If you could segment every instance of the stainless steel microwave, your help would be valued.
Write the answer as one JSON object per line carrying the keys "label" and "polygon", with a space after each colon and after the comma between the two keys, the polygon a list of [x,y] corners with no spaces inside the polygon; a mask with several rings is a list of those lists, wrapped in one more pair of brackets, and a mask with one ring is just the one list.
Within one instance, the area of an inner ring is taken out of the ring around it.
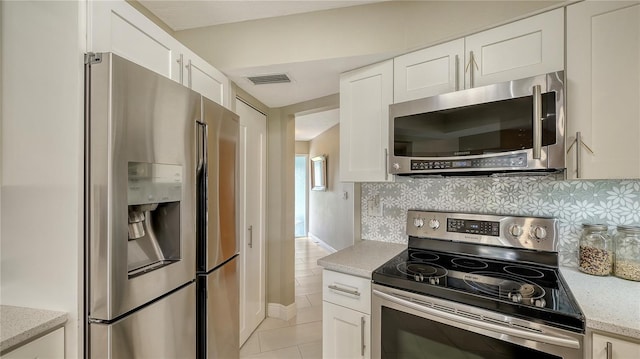
{"label": "stainless steel microwave", "polygon": [[565,159],[564,72],[560,71],[543,75],[449,93],[391,105],[390,109],[390,135],[389,173],[400,175],[427,175],[488,174],[522,172],[543,173],[564,173]]}

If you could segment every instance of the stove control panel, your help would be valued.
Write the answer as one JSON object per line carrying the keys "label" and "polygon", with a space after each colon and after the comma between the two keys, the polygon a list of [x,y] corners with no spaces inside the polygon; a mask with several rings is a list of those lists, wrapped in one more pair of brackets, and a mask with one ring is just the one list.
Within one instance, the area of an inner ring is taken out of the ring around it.
{"label": "stove control panel", "polygon": [[557,251],[557,220],[553,218],[539,217],[506,216],[500,215],[472,214],[410,210],[407,217],[407,234],[412,237],[431,238],[481,244],[549,251]]}

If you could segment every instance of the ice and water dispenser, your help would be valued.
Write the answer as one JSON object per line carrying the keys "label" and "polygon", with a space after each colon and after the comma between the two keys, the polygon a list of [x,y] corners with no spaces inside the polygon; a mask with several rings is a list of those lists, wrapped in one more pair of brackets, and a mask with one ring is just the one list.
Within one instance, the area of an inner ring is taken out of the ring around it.
{"label": "ice and water dispenser", "polygon": [[128,209],[128,254],[127,258],[129,278],[137,276],[181,260],[180,219],[180,208],[182,192],[182,166],[176,165],[152,163],[128,162],[128,191],[127,195]]}

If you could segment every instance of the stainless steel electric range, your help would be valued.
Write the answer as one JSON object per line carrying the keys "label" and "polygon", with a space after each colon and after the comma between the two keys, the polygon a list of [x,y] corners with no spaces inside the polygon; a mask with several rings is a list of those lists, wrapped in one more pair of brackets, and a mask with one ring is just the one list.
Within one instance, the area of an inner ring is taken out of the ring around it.
{"label": "stainless steel electric range", "polygon": [[374,358],[554,358],[574,359],[583,357],[585,318],[558,270],[557,236],[557,220],[552,218],[520,217],[421,211],[410,210],[407,217],[408,248],[372,273],[373,286],[372,313],[372,354]]}

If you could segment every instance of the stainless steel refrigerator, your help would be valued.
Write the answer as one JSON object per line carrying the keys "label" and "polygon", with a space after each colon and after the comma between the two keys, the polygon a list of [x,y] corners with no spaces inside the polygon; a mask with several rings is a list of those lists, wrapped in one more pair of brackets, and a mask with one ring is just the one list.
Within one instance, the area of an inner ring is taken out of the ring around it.
{"label": "stainless steel refrigerator", "polygon": [[[197,336],[208,333],[208,342],[222,341],[238,350],[231,335],[237,335],[238,316],[237,303],[237,269],[233,264],[238,251],[235,240],[237,121],[218,121],[216,116],[229,117],[230,111],[202,99],[201,95],[177,83],[113,54],[88,54],[85,70],[85,285],[84,313],[86,324],[84,332],[85,358],[196,358],[201,341]],[[199,301],[197,293],[208,293],[204,303],[225,303],[220,305],[210,304],[207,313],[218,317],[204,320],[204,330],[195,315],[205,315],[197,306]],[[218,334],[214,328],[223,321],[231,333]],[[205,267],[200,266],[201,257],[207,260]],[[200,285],[200,277],[205,278],[206,285]],[[197,248],[208,248],[205,254]],[[231,303],[225,298],[236,298]]]}
{"label": "stainless steel refrigerator", "polygon": [[239,127],[238,116],[225,108],[203,97],[202,110],[202,121],[198,122],[197,140],[198,144],[197,195],[198,200],[197,261],[197,284],[198,358],[219,358],[230,359],[239,357],[239,274],[238,216],[239,200],[238,191]]}

